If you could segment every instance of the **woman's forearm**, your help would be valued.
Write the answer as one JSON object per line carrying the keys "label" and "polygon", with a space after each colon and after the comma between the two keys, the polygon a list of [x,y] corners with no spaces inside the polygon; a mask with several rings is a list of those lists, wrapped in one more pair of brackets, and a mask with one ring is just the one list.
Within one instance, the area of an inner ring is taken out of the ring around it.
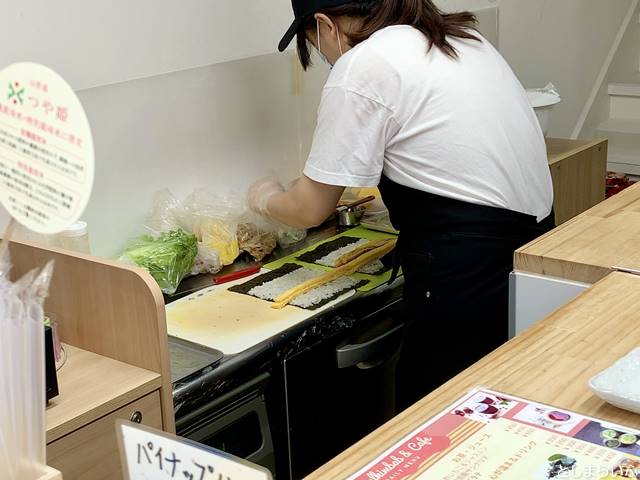
{"label": "woman's forearm", "polygon": [[290,190],[273,196],[269,199],[267,208],[269,216],[287,225],[297,228],[313,228],[316,218],[310,218],[309,212],[305,209],[304,205],[297,201],[296,197]]}
{"label": "woman's forearm", "polygon": [[268,199],[267,210],[269,215],[282,223],[298,228],[309,228],[317,226],[324,222],[331,214],[335,208],[340,197],[344,191],[344,187],[322,184],[303,176],[295,184],[292,188],[285,192],[273,195]]}

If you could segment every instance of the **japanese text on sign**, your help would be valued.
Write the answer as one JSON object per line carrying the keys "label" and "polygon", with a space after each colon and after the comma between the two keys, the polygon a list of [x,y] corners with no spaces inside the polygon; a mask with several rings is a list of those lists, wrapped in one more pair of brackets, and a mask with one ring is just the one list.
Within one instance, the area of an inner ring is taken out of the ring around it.
{"label": "japanese text on sign", "polygon": [[30,229],[43,234],[54,234],[65,229],[79,219],[87,204],[93,184],[94,166],[93,140],[87,119],[81,104],[70,86],[54,72],[40,65],[28,63],[19,63],[0,71],[0,200],[8,212],[17,220]]}
{"label": "japanese text on sign", "polygon": [[117,430],[125,475],[129,480],[164,479],[195,480],[271,480],[271,474],[265,469],[201,445],[142,426],[123,421],[117,423]]}

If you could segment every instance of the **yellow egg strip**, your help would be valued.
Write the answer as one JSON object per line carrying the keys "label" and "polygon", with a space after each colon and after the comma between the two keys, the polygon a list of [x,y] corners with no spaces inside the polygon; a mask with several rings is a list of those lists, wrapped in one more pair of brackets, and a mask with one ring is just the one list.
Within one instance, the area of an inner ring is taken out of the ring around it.
{"label": "yellow egg strip", "polygon": [[338,258],[335,264],[335,267],[339,267],[345,265],[354,259],[367,252],[370,251],[394,241],[394,239],[383,239],[372,241],[353,250],[345,254]]}

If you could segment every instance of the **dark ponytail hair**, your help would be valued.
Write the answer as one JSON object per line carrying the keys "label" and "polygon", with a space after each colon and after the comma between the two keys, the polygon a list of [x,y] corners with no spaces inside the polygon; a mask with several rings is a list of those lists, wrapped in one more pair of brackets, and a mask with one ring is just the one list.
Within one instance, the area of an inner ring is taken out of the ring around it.
{"label": "dark ponytail hair", "polygon": [[[344,16],[358,19],[362,22],[358,30],[346,33],[352,47],[367,39],[377,31],[389,26],[398,25],[409,25],[421,31],[427,39],[429,46],[428,51],[435,46],[451,58],[457,58],[458,53],[447,37],[452,37],[480,41],[479,37],[475,34],[477,22],[475,15],[469,12],[451,13],[444,13],[430,0],[355,0],[343,5],[325,9],[316,13],[322,13],[332,18]],[[297,44],[300,61],[305,71],[311,64],[311,57],[307,35],[307,31],[316,29],[316,22],[312,14],[302,25],[297,33]]]}

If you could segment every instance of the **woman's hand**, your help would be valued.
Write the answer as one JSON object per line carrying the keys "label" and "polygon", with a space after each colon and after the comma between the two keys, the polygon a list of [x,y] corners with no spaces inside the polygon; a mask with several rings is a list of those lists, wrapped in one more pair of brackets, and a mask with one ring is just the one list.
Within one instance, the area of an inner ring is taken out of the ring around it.
{"label": "woman's hand", "polygon": [[303,175],[287,191],[277,182],[270,180],[262,180],[257,182],[249,189],[248,200],[250,208],[262,214],[267,215],[287,225],[297,228],[309,228],[317,226],[324,222],[335,209],[345,187],[325,184],[317,182]]}
{"label": "woman's hand", "polygon": [[284,187],[278,182],[270,180],[259,180],[252,185],[249,190],[247,196],[248,206],[254,211],[263,215],[269,215],[268,208],[267,208],[269,199],[274,195],[285,192]]}

